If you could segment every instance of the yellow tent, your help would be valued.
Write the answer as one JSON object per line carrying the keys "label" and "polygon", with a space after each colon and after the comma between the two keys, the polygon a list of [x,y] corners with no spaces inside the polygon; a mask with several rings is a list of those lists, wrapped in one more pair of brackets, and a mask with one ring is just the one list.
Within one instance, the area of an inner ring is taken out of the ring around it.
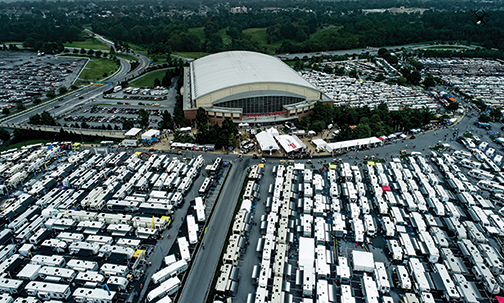
{"label": "yellow tent", "polygon": [[367,164],[373,166],[375,166],[375,162],[373,161],[368,161]]}
{"label": "yellow tent", "polygon": [[329,169],[337,169],[337,165],[331,164],[329,165]]}
{"label": "yellow tent", "polygon": [[136,250],[136,251],[133,256],[135,258],[137,258],[141,256],[141,254],[145,254],[145,250]]}

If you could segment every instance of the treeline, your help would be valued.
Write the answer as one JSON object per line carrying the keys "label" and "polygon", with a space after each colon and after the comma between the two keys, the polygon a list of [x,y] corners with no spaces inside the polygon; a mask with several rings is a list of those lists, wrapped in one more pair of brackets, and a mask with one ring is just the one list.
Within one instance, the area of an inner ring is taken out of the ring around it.
{"label": "treeline", "polygon": [[187,134],[182,134],[178,131],[174,131],[174,142],[206,144],[214,144],[217,149],[224,147],[227,148],[236,146],[238,138],[237,133],[238,129],[237,124],[233,122],[230,118],[226,117],[220,127],[218,124],[209,124],[206,112],[203,108],[198,108],[196,118],[197,134],[194,136]]}
{"label": "treeline", "polygon": [[[295,11],[289,12],[268,13],[259,11],[245,14],[232,14],[222,10],[210,16],[193,16],[182,19],[132,17],[124,18],[93,18],[91,22],[93,29],[101,34],[105,34],[119,40],[125,40],[133,43],[147,45],[150,51],[166,53],[172,51],[200,51],[215,52],[233,49],[240,49],[267,52],[267,47],[256,41],[257,37],[250,34],[245,35],[243,30],[251,28],[266,28],[266,38],[268,45],[281,43],[277,53],[291,53],[349,49],[370,46],[375,47],[413,43],[425,41],[464,41],[481,43],[484,47],[504,49],[504,11],[493,11],[488,13],[492,16],[484,30],[478,30],[471,21],[472,12],[443,12],[427,11],[422,14],[402,14],[380,13],[365,14],[360,11],[356,11],[343,15],[339,13],[332,14]],[[188,29],[203,27],[204,37],[202,38]],[[225,44],[223,38],[223,31],[231,41]]]}
{"label": "treeline", "polygon": [[62,45],[62,43],[75,41],[81,39],[81,33],[82,29],[78,21],[73,18],[67,17],[63,11],[54,9],[50,11],[42,13],[25,14],[18,16],[0,14],[0,41],[23,41],[25,47],[33,47],[36,49],[41,49],[45,43],[52,42],[57,45],[45,45],[45,47],[56,47]]}
{"label": "treeline", "polygon": [[[0,13],[0,41],[24,41],[26,46],[42,49],[56,50],[62,43],[81,39],[80,35],[83,25],[91,25],[94,31],[118,41],[124,41],[145,46],[152,53],[166,54],[175,51],[198,51],[215,52],[234,49],[252,50],[266,52],[272,49],[279,53],[307,52],[346,49],[369,46],[376,47],[428,41],[464,41],[481,43],[483,47],[504,49],[504,11],[496,9],[498,4],[448,1],[409,2],[408,7],[441,8],[443,10],[429,10],[421,14],[363,13],[362,9],[398,7],[405,4],[397,1],[302,1],[284,1],[233,3],[226,5],[212,1],[205,2],[211,8],[207,14],[189,13],[198,11],[201,5],[190,5],[191,1],[180,4],[166,3],[152,3],[148,1],[123,2],[107,1],[91,6],[83,2],[57,2],[64,10],[49,2],[31,3],[29,9],[25,3],[7,4],[26,13],[19,15]],[[473,23],[473,11],[484,7],[488,15],[488,23],[479,30]],[[231,14],[228,8],[244,4],[250,9],[247,14]],[[244,33],[245,29],[266,28],[266,46],[263,41],[262,34]],[[103,17],[103,10],[113,11],[113,16]],[[263,11],[268,5],[280,9],[275,11]],[[203,36],[197,33],[194,28],[203,28]],[[44,42],[57,43],[44,46]],[[446,6],[455,11],[446,11]]]}
{"label": "treeline", "polygon": [[399,131],[408,131],[412,129],[421,127],[427,124],[432,120],[433,116],[427,109],[413,109],[406,107],[398,111],[390,111],[385,103],[379,104],[376,108],[372,110],[368,107],[334,107],[330,105],[317,102],[309,115],[304,117],[295,123],[299,129],[310,130],[318,132],[324,131],[331,123],[340,130],[337,137],[339,141],[377,136],[384,136]]}

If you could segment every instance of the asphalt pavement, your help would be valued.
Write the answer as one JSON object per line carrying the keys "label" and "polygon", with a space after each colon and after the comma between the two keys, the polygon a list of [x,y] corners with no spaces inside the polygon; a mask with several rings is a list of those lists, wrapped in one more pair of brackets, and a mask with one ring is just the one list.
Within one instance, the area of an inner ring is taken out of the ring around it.
{"label": "asphalt pavement", "polygon": [[181,290],[181,294],[178,302],[206,302],[206,298],[209,292],[212,282],[227,235],[227,231],[233,218],[233,214],[240,192],[242,183],[245,177],[248,166],[249,166],[252,159],[248,158],[242,161],[235,161],[230,171],[226,182],[223,186],[221,194],[209,223],[202,242],[204,249],[200,249],[193,260],[193,264],[188,276],[185,284]]}

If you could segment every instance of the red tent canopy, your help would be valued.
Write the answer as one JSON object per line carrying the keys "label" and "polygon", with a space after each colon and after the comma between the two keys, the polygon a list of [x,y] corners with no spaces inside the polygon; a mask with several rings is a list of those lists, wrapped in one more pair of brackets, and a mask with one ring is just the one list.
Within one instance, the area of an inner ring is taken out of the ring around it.
{"label": "red tent canopy", "polygon": [[391,191],[391,190],[390,186],[382,186],[382,189],[385,193],[387,191]]}

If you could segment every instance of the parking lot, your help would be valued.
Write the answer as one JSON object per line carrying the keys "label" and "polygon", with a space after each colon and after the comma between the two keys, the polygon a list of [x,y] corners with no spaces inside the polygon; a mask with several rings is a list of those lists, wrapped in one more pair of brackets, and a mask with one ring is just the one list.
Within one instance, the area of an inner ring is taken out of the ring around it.
{"label": "parking lot", "polygon": [[[501,217],[499,205],[488,200],[489,191],[479,192],[485,201],[469,205],[461,197],[462,191],[476,195],[473,187],[481,180],[469,176],[468,169],[456,164],[454,150],[467,150],[457,142],[453,142],[450,149],[433,158],[430,152],[418,153],[414,156],[401,159],[394,157],[384,164],[365,165],[344,163],[329,169],[327,165],[318,161],[312,165],[305,160],[282,164],[266,162],[259,177],[250,177],[243,196],[244,201],[252,196],[252,206],[240,208],[249,210],[247,233],[232,232],[242,236],[246,244],[239,250],[236,264],[228,259],[222,261],[239,271],[238,276],[233,269],[227,277],[229,288],[216,287],[217,298],[222,299],[232,296],[235,301],[246,302],[250,297],[257,302],[266,302],[282,296],[289,302],[303,302],[303,298],[317,298],[325,302],[335,302],[352,297],[358,302],[370,301],[370,296],[384,302],[399,302],[406,294],[425,299],[428,293],[432,299],[425,302],[444,302],[451,296],[471,302],[489,302],[494,294],[502,293],[504,281],[497,279],[500,272],[504,271],[502,249],[503,225],[484,219]],[[353,251],[371,252],[375,263],[369,271],[356,268]],[[486,256],[484,263],[478,263],[464,248],[465,239],[471,239],[478,252]],[[491,279],[484,279],[479,275],[480,269],[496,261],[497,268],[492,267]],[[485,235],[484,242],[476,241],[471,234],[471,223]],[[449,181],[455,179],[466,180],[468,188],[455,189]],[[386,284],[375,270],[382,263],[386,271]],[[396,274],[404,268],[408,271],[409,284]],[[315,243],[306,261],[307,238]],[[343,260],[349,265],[349,277],[342,276]],[[386,247],[395,241],[400,244],[399,253]],[[316,282],[305,277],[307,270],[314,270]],[[459,222],[464,230],[457,230],[449,222]],[[364,281],[366,276],[373,278],[374,288]],[[497,261],[493,260],[488,251],[497,252]],[[351,287],[351,293],[343,293],[346,284]],[[221,271],[219,281],[226,278],[226,273]],[[392,222],[392,227],[385,228],[385,221]],[[457,295],[449,294],[449,289],[456,289]],[[288,221],[286,226],[282,224],[284,216]],[[449,282],[443,283],[446,277],[451,277]],[[481,207],[486,215],[478,211]],[[329,269],[325,271],[323,261]],[[415,265],[418,260],[422,266]],[[306,267],[311,263],[312,269]]]}
{"label": "parking lot", "polygon": [[84,66],[87,60],[82,58],[59,57],[52,55],[47,55],[39,56],[35,53],[27,52],[16,52],[0,51],[0,101],[3,105],[14,104],[17,102],[30,103],[35,96],[44,99],[47,92],[53,90],[57,92],[58,88],[62,86],[69,88]]}
{"label": "parking lot", "polygon": [[426,71],[436,76],[440,76],[451,85],[459,88],[462,92],[466,92],[473,97],[485,101],[489,106],[494,105],[501,106],[504,99],[504,65],[501,61],[478,58],[425,58],[418,60],[425,65]]}
{"label": "parking lot", "polygon": [[113,128],[118,127],[122,130],[122,124],[126,119],[134,121],[136,124],[138,117],[138,111],[142,108],[150,113],[150,127],[157,127],[159,122],[161,121],[161,115],[163,110],[158,107],[146,106],[141,106],[129,107],[132,105],[127,102],[118,102],[122,104],[119,104],[115,106],[111,105],[87,105],[75,112],[69,113],[58,119],[59,123],[69,126],[76,123],[80,126],[82,122],[85,122],[92,127],[102,127],[102,125],[108,126],[109,125]]}
{"label": "parking lot", "polygon": [[371,110],[383,102],[388,105],[389,110],[398,110],[406,105],[412,108],[422,108],[427,107],[430,111],[435,111],[439,108],[439,104],[435,103],[424,91],[403,86],[399,86],[389,85],[382,82],[366,81],[362,81],[358,79],[315,71],[302,71],[301,76],[311,83],[335,101],[333,105],[338,106],[347,105],[357,107],[368,106]]}

